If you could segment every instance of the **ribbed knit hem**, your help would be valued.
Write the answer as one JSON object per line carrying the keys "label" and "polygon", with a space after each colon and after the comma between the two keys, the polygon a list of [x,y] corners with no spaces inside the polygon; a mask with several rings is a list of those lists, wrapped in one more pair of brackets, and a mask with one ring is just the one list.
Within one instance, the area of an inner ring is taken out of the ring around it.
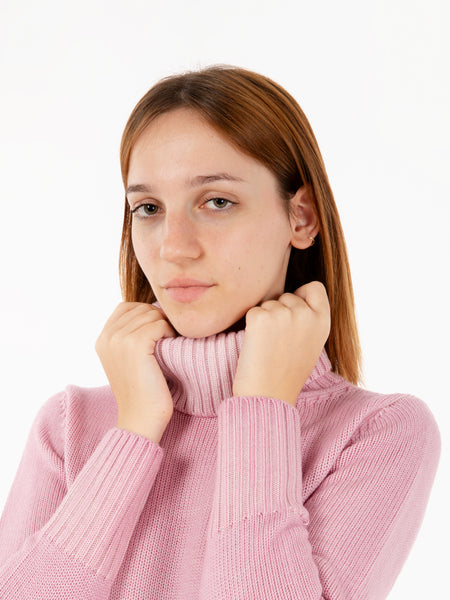
{"label": "ribbed knit hem", "polygon": [[83,564],[68,557],[65,552],[60,549],[44,536],[36,536],[37,543],[9,573],[9,576],[0,575],[0,597],[4,600],[9,599],[20,600],[31,599],[35,600],[42,599],[56,600],[71,599],[86,599],[105,600],[109,598],[112,582],[86,568]]}
{"label": "ribbed knit hem", "polygon": [[[270,515],[258,516],[244,520],[238,525],[209,538],[205,555],[205,564],[209,567],[204,569],[198,598],[204,599],[263,600],[323,599],[318,570],[313,558],[311,545],[308,538],[308,531],[300,514],[296,513],[282,514],[278,512]],[[336,594],[332,599],[345,597]]]}
{"label": "ribbed knit hem", "polygon": [[108,431],[72,485],[58,510],[44,529],[44,533],[55,544],[94,571],[109,579],[114,578],[121,564],[131,536],[159,469],[163,456],[163,449],[151,440],[124,430],[115,428]]}
{"label": "ribbed knit hem", "polygon": [[255,396],[256,397],[233,397],[226,400],[221,405],[218,416],[218,461],[214,503],[210,521],[210,534],[215,533],[253,515],[263,515],[275,512],[300,511],[306,523],[307,513],[302,504],[302,476],[300,416],[294,407],[279,399]]}

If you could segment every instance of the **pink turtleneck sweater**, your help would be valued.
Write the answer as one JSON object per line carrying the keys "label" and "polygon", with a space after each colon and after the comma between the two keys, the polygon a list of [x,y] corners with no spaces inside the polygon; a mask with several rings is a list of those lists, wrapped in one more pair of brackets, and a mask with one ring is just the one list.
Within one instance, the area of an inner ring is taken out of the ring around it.
{"label": "pink turtleneck sweater", "polygon": [[402,394],[381,395],[355,387],[332,372],[324,350],[294,407],[274,397],[232,397],[232,382],[243,337],[243,331],[200,339],[168,338],[157,343],[156,356],[168,380],[176,410],[159,444],[116,427],[116,403],[109,387],[87,389],[71,386],[48,401],[36,418],[0,523],[0,599],[5,600],[226,600],[318,600],[385,599],[410,550],[422,520],[439,457],[440,437],[434,418],[420,399]]}

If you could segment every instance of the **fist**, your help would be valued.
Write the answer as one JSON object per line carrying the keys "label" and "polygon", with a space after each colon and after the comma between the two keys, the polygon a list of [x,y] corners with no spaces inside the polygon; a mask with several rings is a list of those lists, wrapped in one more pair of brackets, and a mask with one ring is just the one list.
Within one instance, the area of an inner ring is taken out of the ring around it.
{"label": "fist", "polygon": [[173,403],[166,380],[154,356],[155,342],[164,337],[175,337],[175,332],[161,310],[149,304],[133,302],[123,302],[115,309],[97,340],[95,348],[109,381],[118,406],[118,419],[117,426],[148,437],[158,442],[173,413]]}
{"label": "fist", "polygon": [[299,393],[314,367],[329,335],[331,323],[329,302],[324,285],[317,281],[299,287],[294,294],[285,293],[276,300],[265,301],[247,312],[244,338],[233,386],[233,395],[238,396],[264,396],[278,398],[294,406]]}

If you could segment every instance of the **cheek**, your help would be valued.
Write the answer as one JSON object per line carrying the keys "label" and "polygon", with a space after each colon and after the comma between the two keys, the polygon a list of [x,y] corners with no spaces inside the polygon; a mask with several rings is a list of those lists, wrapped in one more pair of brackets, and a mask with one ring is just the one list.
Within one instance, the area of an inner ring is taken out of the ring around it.
{"label": "cheek", "polygon": [[135,256],[141,268],[148,278],[148,274],[149,268],[154,262],[152,258],[153,249],[149,239],[142,234],[138,227],[134,226],[131,231],[131,239]]}
{"label": "cheek", "polygon": [[267,275],[271,272],[275,271],[281,267],[284,261],[287,252],[290,248],[290,232],[274,221],[272,228],[268,228],[264,231],[260,229],[247,237],[242,251],[236,260],[236,264],[239,264],[241,269],[250,273],[254,272],[255,275],[259,273]]}
{"label": "cheek", "polygon": [[240,245],[236,244],[230,248],[227,258],[222,264],[222,268],[233,281],[235,289],[241,293],[253,295],[266,294],[266,288],[271,288],[274,284],[281,285],[282,278],[284,284],[285,270],[290,248],[289,240],[281,240],[276,244],[250,238]]}

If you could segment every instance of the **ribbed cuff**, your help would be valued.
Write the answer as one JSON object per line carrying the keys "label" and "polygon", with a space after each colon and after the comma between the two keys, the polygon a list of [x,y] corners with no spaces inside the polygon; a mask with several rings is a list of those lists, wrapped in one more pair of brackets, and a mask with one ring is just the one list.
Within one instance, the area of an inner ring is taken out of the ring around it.
{"label": "ribbed cuff", "polygon": [[214,502],[210,522],[210,535],[252,516],[276,512],[302,511],[307,522],[307,513],[302,504],[302,478],[300,418],[296,408],[281,400],[273,398],[255,396],[228,398],[221,404],[218,415],[218,460]]}
{"label": "ribbed cuff", "polygon": [[55,514],[45,528],[44,533],[55,544],[96,572],[101,574],[106,578],[114,578],[121,564],[132,534],[160,467],[164,452],[158,444],[146,438],[124,430],[115,428],[108,431],[78,476]]}

